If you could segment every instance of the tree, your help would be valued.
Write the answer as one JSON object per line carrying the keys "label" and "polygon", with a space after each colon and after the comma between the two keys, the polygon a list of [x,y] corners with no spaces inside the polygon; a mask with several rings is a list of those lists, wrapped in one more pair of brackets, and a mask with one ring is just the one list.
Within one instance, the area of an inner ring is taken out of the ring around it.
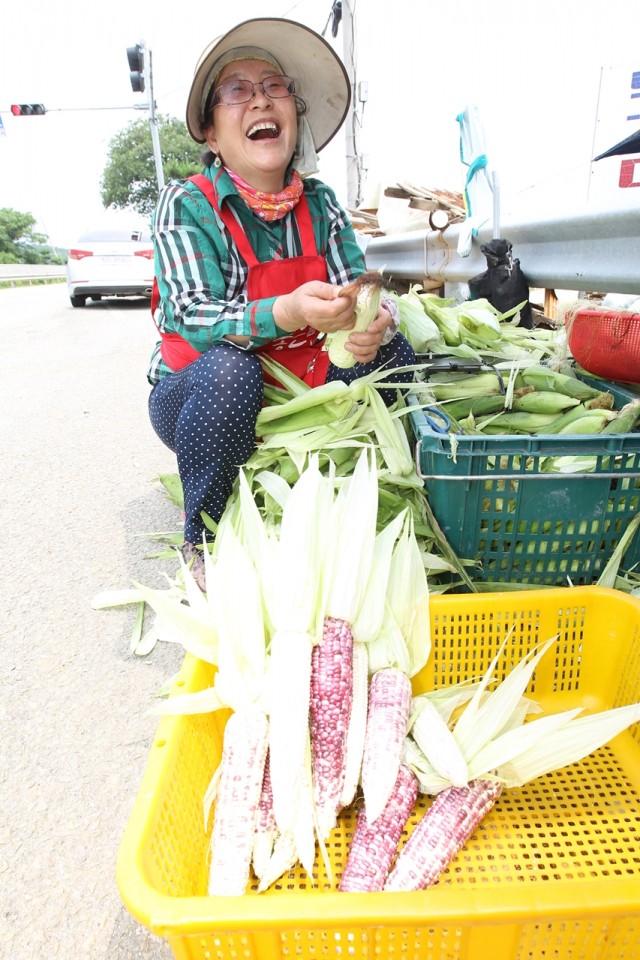
{"label": "tree", "polygon": [[[134,209],[143,216],[149,216],[155,207],[158,196],[158,188],[151,135],[148,120],[139,120],[129,124],[110,141],[108,159],[101,181],[101,198],[105,208]],[[201,157],[202,147],[196,144],[189,136],[184,122],[172,117],[157,115],[159,139],[165,179],[185,178],[202,169]]]}
{"label": "tree", "polygon": [[51,248],[47,246],[47,237],[43,234],[34,231],[36,220],[31,214],[22,212],[9,208],[1,208],[0,213],[0,263],[6,264],[21,263],[31,264],[57,262],[61,262],[59,257],[53,256]]}

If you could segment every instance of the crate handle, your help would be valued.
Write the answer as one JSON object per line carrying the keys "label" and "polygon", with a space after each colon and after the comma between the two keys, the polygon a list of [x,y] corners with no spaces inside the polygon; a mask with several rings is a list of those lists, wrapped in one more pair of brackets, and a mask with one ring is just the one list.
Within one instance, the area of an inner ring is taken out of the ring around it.
{"label": "crate handle", "polygon": [[415,444],[415,453],[414,457],[416,473],[421,480],[458,480],[462,481],[505,480],[519,480],[536,479],[548,480],[552,479],[557,480],[561,477],[568,479],[640,479],[640,473],[602,472],[570,473],[513,473],[509,474],[503,473],[468,475],[436,474],[426,474],[422,472],[420,464],[420,441]]}

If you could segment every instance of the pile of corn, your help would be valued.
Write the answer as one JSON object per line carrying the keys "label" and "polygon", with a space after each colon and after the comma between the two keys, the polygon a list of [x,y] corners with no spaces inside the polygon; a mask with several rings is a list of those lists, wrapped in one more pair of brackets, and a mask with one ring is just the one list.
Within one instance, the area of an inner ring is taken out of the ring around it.
{"label": "pile of corn", "polygon": [[575,376],[558,372],[550,368],[535,364],[521,369],[515,363],[508,371],[486,370],[478,373],[438,372],[431,377],[415,391],[422,402],[433,403],[450,418],[452,431],[462,434],[502,435],[567,434],[573,435],[620,434],[631,433],[640,417],[640,398],[632,401],[619,410],[615,410],[613,393],[592,386]]}
{"label": "pile of corn", "polygon": [[[205,553],[206,595],[202,594],[184,567],[184,591],[138,588],[139,594],[155,609],[162,638],[183,644],[186,650],[216,667],[212,686],[196,693],[174,695],[156,710],[175,714],[229,710],[220,762],[203,799],[205,830],[211,821],[208,895],[243,896],[255,876],[261,893],[299,863],[310,878],[342,811],[358,802],[357,821],[337,886],[340,893],[426,889],[435,883],[505,791],[584,757],[640,719],[640,703],[581,716],[581,708],[546,715],[525,693],[541,657],[557,646],[557,636],[529,652],[496,684],[496,666],[503,654],[517,662],[507,637],[483,678],[414,696],[411,682],[431,657],[429,592],[409,509],[379,531],[377,521],[378,476],[372,451],[364,450],[348,480],[322,476],[315,456],[289,491],[279,524],[262,519],[244,471],[240,473],[239,509],[226,513],[212,553]],[[406,843],[402,839],[420,793],[433,799]],[[237,585],[242,583],[242,604],[237,603]]]}

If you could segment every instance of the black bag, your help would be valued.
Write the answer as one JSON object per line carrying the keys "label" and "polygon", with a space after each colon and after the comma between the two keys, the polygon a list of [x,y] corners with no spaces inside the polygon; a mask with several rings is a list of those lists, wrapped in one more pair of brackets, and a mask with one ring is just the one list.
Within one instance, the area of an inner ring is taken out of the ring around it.
{"label": "black bag", "polygon": [[488,269],[472,278],[468,282],[471,300],[483,298],[487,300],[501,313],[505,313],[524,301],[526,301],[520,312],[520,324],[527,328],[532,328],[533,322],[531,307],[529,300],[529,286],[520,267],[520,261],[512,257],[512,244],[506,239],[493,239],[489,243],[481,245],[481,250],[487,261]]}

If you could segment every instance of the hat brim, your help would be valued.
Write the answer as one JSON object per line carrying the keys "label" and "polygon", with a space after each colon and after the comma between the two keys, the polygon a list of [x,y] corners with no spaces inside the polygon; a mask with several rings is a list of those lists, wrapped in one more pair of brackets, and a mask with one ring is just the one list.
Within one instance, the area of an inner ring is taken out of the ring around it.
{"label": "hat brim", "polygon": [[238,25],[208,46],[198,61],[187,102],[186,123],[191,136],[197,143],[204,143],[202,107],[203,92],[213,67],[223,54],[239,46],[258,46],[271,53],[281,65],[284,72],[295,79],[297,93],[307,105],[306,117],[318,152],[331,141],[344,122],[351,101],[351,85],[344,66],[330,45],[318,34],[299,22],[276,18],[251,19]]}

